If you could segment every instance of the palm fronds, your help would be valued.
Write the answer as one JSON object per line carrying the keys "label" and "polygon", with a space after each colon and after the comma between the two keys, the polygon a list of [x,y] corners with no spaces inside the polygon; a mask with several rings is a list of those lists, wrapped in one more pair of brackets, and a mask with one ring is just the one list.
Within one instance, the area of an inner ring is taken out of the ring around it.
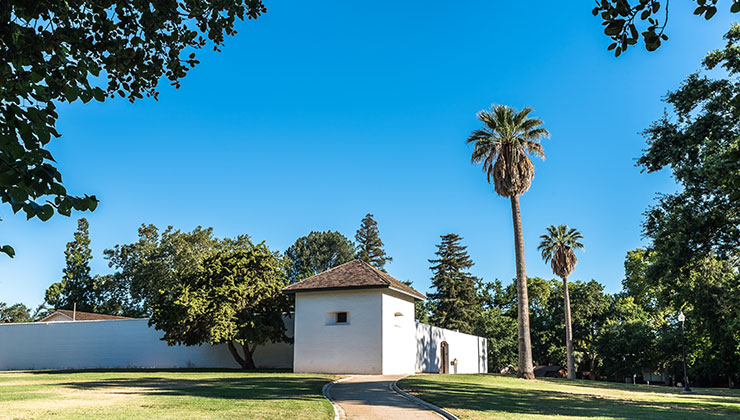
{"label": "palm fronds", "polygon": [[544,159],[545,155],[542,147],[539,142],[542,138],[549,137],[549,132],[544,128],[542,120],[528,117],[533,109],[526,107],[517,113],[513,108],[502,105],[494,105],[490,111],[486,110],[480,111],[476,116],[485,126],[472,132],[467,140],[467,144],[475,144],[471,160],[475,164],[481,164],[489,183],[493,181],[495,191],[502,196],[509,197],[522,194],[530,188],[534,174],[534,166],[528,156],[533,155]]}
{"label": "palm fronds", "polygon": [[564,278],[568,277],[575,267],[577,260],[574,251],[576,249],[584,249],[584,245],[580,242],[583,238],[582,234],[577,230],[566,225],[550,226],[547,229],[547,233],[540,236],[541,242],[538,248],[544,261],[550,263],[554,273],[559,277]]}

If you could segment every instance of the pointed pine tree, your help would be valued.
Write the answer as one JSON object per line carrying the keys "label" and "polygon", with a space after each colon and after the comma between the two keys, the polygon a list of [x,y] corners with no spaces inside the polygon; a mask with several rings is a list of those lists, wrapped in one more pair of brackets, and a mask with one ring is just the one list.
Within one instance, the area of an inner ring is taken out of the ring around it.
{"label": "pointed pine tree", "polygon": [[358,258],[366,262],[376,268],[385,271],[384,267],[387,262],[391,262],[392,258],[387,255],[383,248],[384,244],[380,238],[377,223],[374,219],[372,214],[368,213],[362,220],[360,227],[357,231],[355,237],[357,244]]}
{"label": "pointed pine tree", "polygon": [[441,235],[441,241],[435,254],[439,257],[428,261],[433,265],[429,268],[433,271],[432,284],[433,292],[428,295],[431,312],[430,321],[432,325],[455,330],[465,333],[472,333],[478,305],[476,289],[477,279],[469,273],[468,269],[474,265],[466,250],[467,247],[460,244],[462,238],[456,234]]}
{"label": "pointed pine tree", "polygon": [[89,263],[92,259],[92,254],[90,249],[89,228],[88,220],[81,218],[78,222],[78,226],[73,241],[67,243],[65,253],[66,266],[63,270],[64,275],[61,281],[51,285],[46,292],[45,301],[56,309],[73,309],[75,304],[78,311],[95,312],[95,306],[93,294],[94,280],[90,273]]}

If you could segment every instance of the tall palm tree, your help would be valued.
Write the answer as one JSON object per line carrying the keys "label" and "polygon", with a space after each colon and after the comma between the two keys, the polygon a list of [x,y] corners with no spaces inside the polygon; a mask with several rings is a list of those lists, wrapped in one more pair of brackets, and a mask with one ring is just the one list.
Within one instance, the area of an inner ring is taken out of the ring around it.
{"label": "tall palm tree", "polygon": [[543,123],[540,119],[528,117],[533,108],[524,108],[518,112],[513,108],[502,105],[494,105],[490,111],[483,110],[477,114],[477,118],[484,124],[482,128],[474,131],[467,140],[467,144],[475,144],[471,159],[474,164],[481,164],[489,183],[493,182],[494,189],[498,195],[510,198],[514,230],[517,283],[519,354],[517,374],[520,378],[534,379],[529,320],[529,308],[519,196],[528,190],[534,176],[534,166],[528,155],[533,155],[544,159],[544,152],[538,140],[549,136],[549,132],[542,127]]}
{"label": "tall palm tree", "polygon": [[570,228],[566,225],[562,225],[554,226],[552,225],[547,228],[547,233],[541,236],[541,242],[538,248],[541,252],[542,257],[546,263],[549,261],[554,274],[563,279],[564,295],[565,328],[566,342],[568,379],[575,379],[575,365],[573,353],[573,339],[570,304],[569,290],[567,279],[574,269],[577,262],[574,249],[583,249],[584,247],[580,241],[583,237],[581,233],[575,229]]}

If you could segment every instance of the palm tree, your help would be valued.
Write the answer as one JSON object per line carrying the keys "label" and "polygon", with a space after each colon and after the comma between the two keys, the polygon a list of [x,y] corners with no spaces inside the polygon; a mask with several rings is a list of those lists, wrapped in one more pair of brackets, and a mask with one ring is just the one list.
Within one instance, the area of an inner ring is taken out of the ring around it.
{"label": "palm tree", "polygon": [[562,225],[554,226],[552,225],[547,228],[547,233],[541,236],[541,242],[538,248],[541,252],[542,257],[546,263],[549,261],[554,274],[563,279],[564,295],[565,328],[566,342],[568,379],[575,379],[575,366],[573,352],[573,339],[570,304],[569,290],[567,279],[574,269],[577,262],[574,249],[583,249],[584,247],[580,240],[584,238],[581,233],[575,229],[570,228],[566,225]]}
{"label": "palm tree", "polygon": [[527,379],[534,379],[529,321],[529,308],[523,237],[520,212],[519,196],[528,190],[534,176],[534,166],[528,155],[538,156],[544,159],[544,152],[538,140],[549,136],[549,132],[540,126],[544,125],[540,119],[528,117],[533,108],[524,108],[517,113],[513,108],[502,105],[494,105],[490,111],[483,110],[477,114],[477,118],[485,124],[482,128],[474,131],[467,140],[468,144],[475,144],[471,159],[474,164],[481,164],[490,184],[493,180],[494,189],[498,195],[510,198],[513,218],[516,262],[518,315],[518,335],[519,343],[518,376]]}

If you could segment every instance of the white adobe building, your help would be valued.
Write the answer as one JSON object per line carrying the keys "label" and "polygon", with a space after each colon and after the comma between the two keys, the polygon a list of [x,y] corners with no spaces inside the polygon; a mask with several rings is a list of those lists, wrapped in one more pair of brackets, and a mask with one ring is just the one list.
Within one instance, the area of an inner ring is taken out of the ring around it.
{"label": "white adobe building", "polygon": [[416,372],[482,373],[487,371],[486,339],[419,323],[414,318],[416,301],[422,301],[427,298],[418,291],[360,260],[354,260],[284,288],[284,293],[295,294],[294,372],[308,372],[372,374],[412,374]]}
{"label": "white adobe building", "polygon": [[[257,348],[253,357],[258,368],[293,368],[293,372],[351,374],[411,374],[419,372],[438,373],[487,373],[486,339],[416,322],[414,318],[414,302],[426,299],[424,295],[403,283],[359,260],[354,260],[286,287],[283,292],[295,295],[295,313],[285,319],[288,336],[293,336],[295,344],[271,343]],[[174,368],[178,367],[231,368],[238,367],[225,345],[169,346],[161,338],[161,333],[148,326],[148,319],[111,319],[89,318],[61,313],[36,323],[0,324],[0,370],[37,369],[127,368]]]}
{"label": "white adobe building", "polygon": [[414,317],[414,302],[425,300],[425,296],[403,283],[359,260],[355,260],[286,287],[283,292],[295,295],[294,372],[307,372],[387,374],[414,374],[417,349],[416,328]]}

